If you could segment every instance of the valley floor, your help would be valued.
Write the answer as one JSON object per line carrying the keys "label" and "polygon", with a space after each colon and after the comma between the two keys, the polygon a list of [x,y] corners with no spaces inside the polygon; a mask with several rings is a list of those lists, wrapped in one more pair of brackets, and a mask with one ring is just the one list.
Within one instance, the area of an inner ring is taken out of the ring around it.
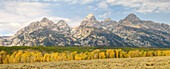
{"label": "valley floor", "polygon": [[0,69],[21,69],[19,68],[26,69],[170,69],[170,56],[159,56],[157,57],[145,57],[129,58],[121,58],[107,59],[103,59],[87,60],[83,60],[67,61],[50,62],[45,62],[41,63],[37,62],[38,63],[26,63],[10,64],[0,64]]}

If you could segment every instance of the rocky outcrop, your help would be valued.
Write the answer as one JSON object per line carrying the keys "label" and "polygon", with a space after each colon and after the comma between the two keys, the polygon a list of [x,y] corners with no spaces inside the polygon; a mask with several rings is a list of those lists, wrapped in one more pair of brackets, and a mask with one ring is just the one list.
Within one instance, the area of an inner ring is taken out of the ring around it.
{"label": "rocky outcrop", "polygon": [[69,39],[70,32],[69,32],[71,28],[71,27],[68,26],[65,21],[62,20],[60,21],[56,24],[50,20],[46,18],[43,18],[39,23],[39,21],[31,23],[31,24],[26,27],[25,27],[20,30],[13,36],[7,40],[9,42],[5,45],[12,46],[60,46],[58,45],[63,46],[68,46],[72,45],[71,43],[72,39],[70,37]]}
{"label": "rocky outcrop", "polygon": [[101,27],[101,23],[98,21],[96,19],[93,13],[91,13],[86,17],[85,18],[80,24],[80,26],[86,26],[100,28]]}
{"label": "rocky outcrop", "polygon": [[118,22],[114,21],[109,18],[108,18],[103,21],[101,21],[101,25],[103,26],[101,26],[103,29],[112,30],[117,26]]}
{"label": "rocky outcrop", "polygon": [[118,22],[115,21],[108,18],[102,21],[97,21],[93,13],[90,13],[87,17],[86,16],[82,22],[81,22],[79,26],[71,28],[64,20],[61,20],[57,23],[56,24],[50,20],[46,18],[44,18],[40,21],[34,22],[18,31],[14,36],[5,38],[0,37],[0,45],[7,46],[89,46],[98,47],[103,46],[122,47],[152,47],[169,48],[170,46],[170,26],[166,24],[162,24],[156,23],[152,21],[145,21],[140,19],[134,14],[130,14],[126,17]]}
{"label": "rocky outcrop", "polygon": [[146,21],[139,19],[136,15],[132,14],[128,15],[125,19],[119,21],[119,24],[115,27],[116,28],[112,30],[112,32],[118,35],[122,38],[124,38],[124,41],[128,43],[131,43],[136,46],[141,47],[162,47],[162,48],[166,47],[170,47],[170,32],[169,34],[170,30],[170,26],[166,24],[163,24],[155,23],[151,21]]}

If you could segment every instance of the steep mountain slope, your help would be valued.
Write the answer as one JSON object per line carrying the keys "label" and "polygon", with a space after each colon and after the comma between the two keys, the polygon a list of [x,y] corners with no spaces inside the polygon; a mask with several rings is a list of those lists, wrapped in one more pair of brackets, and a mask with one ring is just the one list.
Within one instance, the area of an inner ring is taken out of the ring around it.
{"label": "steep mountain slope", "polygon": [[61,46],[68,46],[72,44],[70,44],[72,40],[72,39],[66,36],[69,36],[70,32],[69,32],[71,28],[62,20],[60,21],[56,24],[49,20],[50,19],[44,18],[39,22],[34,22],[29,25],[26,27],[18,31],[13,37],[9,38],[7,43],[5,44],[12,46],[58,46],[56,45]]}
{"label": "steep mountain slope", "polygon": [[[76,42],[75,41],[75,45],[84,46],[108,46],[121,47],[125,47],[134,46],[131,44],[127,44],[129,43],[124,42],[124,40],[120,37],[108,30],[109,29],[112,27],[116,26],[117,22],[114,21],[110,19],[109,18],[105,20],[102,22],[97,21],[93,13],[90,14],[86,17],[85,18],[81,23],[80,26],[79,26],[75,28],[71,31],[72,38],[74,38]],[[106,29],[103,29],[104,28]]]}
{"label": "steep mountain slope", "polygon": [[113,31],[113,33],[114,33],[118,35],[123,38],[126,42],[134,44],[135,46],[142,47],[169,47],[170,45],[170,26],[165,24],[161,24],[152,22],[153,21],[148,21],[140,20],[136,15],[132,14],[128,15],[125,19],[122,20],[121,19],[119,23]]}
{"label": "steep mountain slope", "polygon": [[170,26],[166,24],[154,23],[156,22],[151,21],[147,21],[141,20],[134,14],[130,14],[124,19],[119,21],[119,23],[127,26],[138,28],[151,29],[162,31],[168,33],[170,33]]}
{"label": "steep mountain slope", "polygon": [[57,23],[56,24],[50,20],[46,18],[44,18],[40,21],[34,22],[18,31],[14,36],[6,38],[0,38],[0,46],[49,46],[104,46],[123,47],[158,47],[162,48],[169,47],[170,49],[170,26],[166,24],[162,24],[156,23],[152,21],[145,21],[140,19],[134,14],[130,14],[126,17],[118,22],[115,21],[108,18],[102,21],[97,21],[93,13],[90,13],[87,17],[86,16],[82,22],[81,22],[79,26],[71,28],[64,20],[61,20]]}

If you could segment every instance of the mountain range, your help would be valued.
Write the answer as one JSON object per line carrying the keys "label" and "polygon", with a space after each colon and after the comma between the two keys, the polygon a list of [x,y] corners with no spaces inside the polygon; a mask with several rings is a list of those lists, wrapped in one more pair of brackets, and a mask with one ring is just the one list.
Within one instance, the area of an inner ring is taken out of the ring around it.
{"label": "mountain range", "polygon": [[170,48],[170,27],[168,24],[164,24],[156,23],[152,21],[147,21],[139,19],[134,13],[130,14],[126,17],[118,22],[115,21],[108,18],[102,21],[97,21],[93,13],[91,13],[87,16],[86,16],[79,26],[75,27],[70,27],[64,20],[60,20],[57,24],[47,18],[43,18],[41,21],[33,22],[32,23],[16,32],[17,33],[13,36],[0,37],[0,46],[79,46],[98,47],[104,46],[119,47],[146,47],[165,48]]}

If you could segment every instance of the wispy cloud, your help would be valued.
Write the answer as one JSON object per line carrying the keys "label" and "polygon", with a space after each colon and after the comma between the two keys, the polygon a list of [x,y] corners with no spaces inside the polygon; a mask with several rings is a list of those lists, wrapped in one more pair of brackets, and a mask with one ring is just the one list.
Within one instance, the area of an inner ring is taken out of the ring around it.
{"label": "wispy cloud", "polygon": [[107,18],[110,14],[111,16],[111,12],[107,12],[105,13],[98,16],[98,17],[103,18]]}
{"label": "wispy cloud", "polygon": [[131,7],[136,9],[136,12],[145,13],[151,13],[160,11],[163,12],[167,13],[170,12],[170,10],[167,8],[170,8],[170,1],[168,0],[107,0],[107,2],[111,5],[122,5],[126,7]]}
{"label": "wispy cloud", "polygon": [[108,5],[106,1],[103,1],[97,4],[99,8],[107,9],[108,7]]}
{"label": "wispy cloud", "polygon": [[37,21],[44,17],[49,17],[51,19],[55,20],[55,21],[63,19],[61,20],[71,21],[67,18],[59,17],[55,16],[51,16],[49,13],[51,12],[50,8],[49,10],[50,4],[46,3],[34,2],[24,2],[14,1],[10,1],[8,2],[1,2],[0,14],[1,15],[0,18],[0,33],[5,33],[2,35],[6,35],[13,34],[17,31],[23,27],[27,26],[30,23],[34,21]]}

